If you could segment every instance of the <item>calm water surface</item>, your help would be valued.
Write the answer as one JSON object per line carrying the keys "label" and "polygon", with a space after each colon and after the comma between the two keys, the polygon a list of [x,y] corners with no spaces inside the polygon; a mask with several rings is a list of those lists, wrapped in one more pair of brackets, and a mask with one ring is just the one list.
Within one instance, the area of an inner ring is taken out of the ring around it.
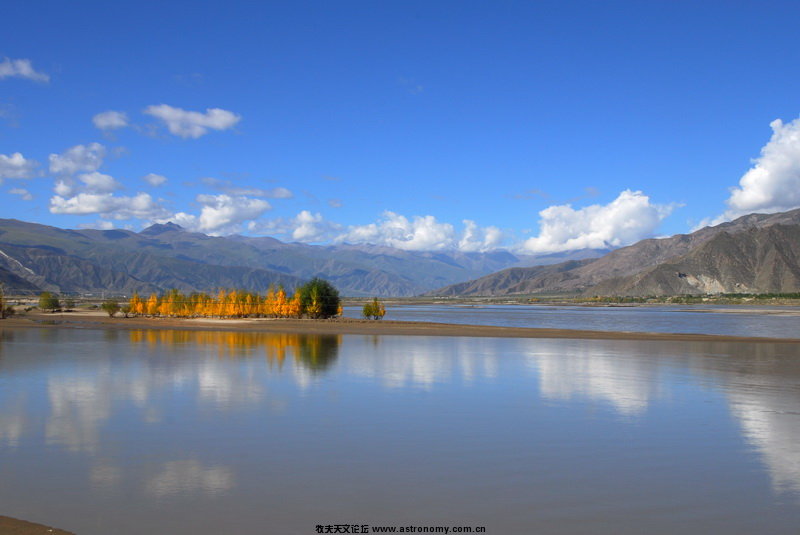
{"label": "calm water surface", "polygon": [[372,526],[485,526],[490,534],[565,533],[796,533],[800,522],[800,349],[796,345],[374,336],[313,336],[210,332],[65,330],[49,329],[0,330],[0,514],[49,523],[84,535],[266,533],[314,534],[316,524],[368,524]]}
{"label": "calm water surface", "polygon": [[[401,305],[387,308],[386,319],[405,321],[424,321],[463,324],[586,330],[709,334],[787,338],[800,338],[800,307],[756,307],[773,313],[764,314],[746,306],[729,306],[699,305],[690,307],[668,306],[604,307],[532,305],[439,306],[435,305]],[[361,317],[361,307],[345,307],[345,315],[351,317]],[[733,314],[722,310],[737,310]]]}

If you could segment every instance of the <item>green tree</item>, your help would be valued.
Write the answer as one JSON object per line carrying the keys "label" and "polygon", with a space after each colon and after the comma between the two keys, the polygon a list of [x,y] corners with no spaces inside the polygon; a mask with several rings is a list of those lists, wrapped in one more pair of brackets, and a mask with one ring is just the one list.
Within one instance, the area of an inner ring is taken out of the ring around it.
{"label": "green tree", "polygon": [[75,300],[72,298],[66,298],[64,302],[64,306],[67,311],[71,311],[75,308],[76,304]]}
{"label": "green tree", "polygon": [[120,306],[117,300],[113,299],[107,299],[102,303],[101,308],[110,316],[108,317],[113,317],[116,313],[120,311]]}
{"label": "green tree", "polygon": [[338,290],[329,282],[323,279],[315,278],[296,289],[296,293],[300,296],[300,300],[303,311],[306,315],[312,318],[329,318],[338,315],[341,301]]}
{"label": "green tree", "polygon": [[7,307],[5,302],[4,289],[4,285],[0,282],[0,319],[5,319],[9,315],[7,312]]}
{"label": "green tree", "polygon": [[61,307],[61,305],[58,296],[50,292],[46,291],[40,294],[39,299],[39,303],[38,305],[41,310],[48,310],[53,312]]}
{"label": "green tree", "polygon": [[375,297],[372,301],[365,303],[362,309],[362,316],[366,319],[380,320],[384,317],[385,313],[385,309],[384,304]]}

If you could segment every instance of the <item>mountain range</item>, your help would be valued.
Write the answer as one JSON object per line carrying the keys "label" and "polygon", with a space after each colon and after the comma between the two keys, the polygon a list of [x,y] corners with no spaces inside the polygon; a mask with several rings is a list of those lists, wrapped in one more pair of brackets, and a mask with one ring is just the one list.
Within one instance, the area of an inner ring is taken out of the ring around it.
{"label": "mountain range", "polygon": [[647,239],[630,246],[614,250],[601,257],[543,266],[509,268],[477,279],[451,285],[429,293],[436,296],[490,296],[560,294],[632,296],[722,293],[783,293],[800,291],[800,209],[776,214],[752,214],[712,227],[706,227],[690,234],[682,234],[660,239]]}
{"label": "mountain range", "polygon": [[202,291],[211,292],[221,288],[243,288],[260,292],[279,284],[291,289],[315,276],[329,280],[346,296],[428,296],[595,295],[626,295],[630,296],[729,293],[799,292],[800,288],[800,209],[776,214],[750,214],[733,221],[668,238],[647,239],[630,246],[612,250],[586,250],[535,256],[516,255],[510,252],[408,251],[383,246],[342,244],[324,246],[282,242],[274,238],[241,236],[215,237],[186,230],[173,223],[155,224],[137,233],[129,230],[72,230],[9,219],[0,219],[0,279],[9,293],[33,293],[45,290],[63,293],[92,293],[121,294],[161,292],[174,287],[184,292]]}
{"label": "mountain range", "polygon": [[[215,237],[188,231],[172,223],[153,225],[137,233],[129,230],[70,230],[9,219],[0,219],[0,282],[4,283],[8,292],[35,292],[45,290],[63,293],[112,293],[128,295],[134,292],[147,293],[176,288],[183,292],[212,291],[221,288],[242,288],[262,292],[272,285],[280,284],[289,289],[311,278],[319,276],[329,280],[346,296],[412,296],[457,282],[474,278],[511,266],[537,263],[536,257],[520,256],[504,251],[481,253],[451,251],[429,252],[410,251],[371,245],[340,245],[322,246],[282,242],[274,238],[237,236]],[[598,256],[605,251],[582,251],[565,255],[543,255],[537,262],[559,262],[571,256]]]}

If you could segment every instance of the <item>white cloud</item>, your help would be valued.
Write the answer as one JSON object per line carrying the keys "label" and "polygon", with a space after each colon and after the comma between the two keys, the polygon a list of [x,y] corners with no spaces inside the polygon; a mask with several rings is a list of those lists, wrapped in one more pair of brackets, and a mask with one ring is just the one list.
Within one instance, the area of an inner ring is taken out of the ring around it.
{"label": "white cloud", "polygon": [[112,130],[127,127],[129,123],[127,115],[123,112],[111,110],[99,113],[93,116],[92,120],[95,127],[101,130]]}
{"label": "white cloud", "polygon": [[539,235],[525,241],[521,248],[525,251],[536,253],[546,253],[591,248],[604,248],[628,245],[652,235],[662,220],[669,215],[676,206],[651,204],[649,198],[640,191],[625,190],[613,201],[606,205],[593,205],[575,210],[568,204],[548,207],[540,212]]}
{"label": "white cloud", "polygon": [[33,200],[33,196],[28,190],[21,188],[13,188],[9,190],[9,194],[19,195],[22,200],[28,201]]}
{"label": "white cloud", "polygon": [[324,237],[326,228],[323,224],[323,217],[320,213],[313,214],[307,210],[303,210],[294,218],[295,227],[292,232],[292,238],[297,241],[307,242],[318,241]]}
{"label": "white cloud", "polygon": [[72,197],[66,198],[60,195],[53,196],[50,200],[50,212],[57,214],[86,215],[91,214],[98,214],[105,218],[120,220],[135,218],[136,219],[152,220],[161,219],[169,216],[168,212],[154,201],[148,193],[139,193],[132,197],[121,196],[117,197],[110,193],[100,193],[82,192]]}
{"label": "white cloud", "polygon": [[336,241],[344,241],[354,243],[369,243],[389,246],[407,250],[439,250],[453,246],[455,235],[454,227],[447,223],[439,223],[434,216],[414,216],[412,220],[390,211],[384,211],[382,221],[365,225],[349,227],[348,232],[338,237]]}
{"label": "white cloud", "polygon": [[499,228],[492,226],[481,228],[473,221],[469,220],[463,220],[464,230],[458,244],[458,249],[465,252],[483,252],[495,249],[499,247],[504,237]]}
{"label": "white cloud", "polygon": [[122,189],[123,186],[112,177],[108,175],[97,172],[93,172],[80,175],[78,177],[86,186],[86,190],[91,193],[110,193],[117,190]]}
{"label": "white cloud", "polygon": [[147,107],[143,112],[164,121],[170,133],[185,138],[198,138],[208,133],[208,129],[219,130],[226,130],[232,128],[241,120],[241,116],[229,111],[217,108],[208,108],[205,113],[190,111],[162,104]]}
{"label": "white cloud", "polygon": [[58,180],[54,186],[54,191],[58,196],[65,197],[69,196],[73,193],[74,189],[73,185],[64,180]]}
{"label": "white cloud", "polygon": [[6,57],[0,64],[0,79],[11,77],[15,77],[27,79],[40,82],[49,82],[50,78],[47,74],[36,71],[32,66],[30,59],[11,59]]}
{"label": "white cloud", "polygon": [[85,229],[110,230],[115,228],[114,222],[107,220],[100,219],[92,223],[83,223],[78,225],[77,224],[78,228]]}
{"label": "white cloud", "polygon": [[68,175],[83,171],[84,172],[93,172],[100,168],[107,151],[104,146],[95,142],[87,145],[77,145],[67,150],[60,155],[56,154],[50,154],[49,159],[49,168],[51,173],[62,175]]}
{"label": "white cloud", "polygon": [[732,188],[730,196],[726,202],[729,207],[724,214],[714,219],[704,220],[700,226],[721,223],[752,212],[771,213],[788,210],[800,207],[800,117],[785,125],[779,118],[770,123],[773,133],[769,141],[761,150],[761,155],[753,161],[753,167],[742,176],[737,187]]}
{"label": "white cloud", "polygon": [[240,223],[257,218],[272,207],[267,201],[241,196],[231,196],[226,194],[214,195],[201,194],[196,197],[197,202],[203,205],[199,216],[181,212],[165,218],[164,221],[172,221],[186,228],[213,234],[223,234],[238,231]]}
{"label": "white cloud", "polygon": [[143,177],[143,180],[151,185],[156,187],[162,185],[167,181],[167,177],[153,173],[151,173]]}
{"label": "white cloud", "polygon": [[292,240],[308,243],[328,241],[336,236],[343,228],[340,224],[324,220],[323,216],[319,213],[312,213],[307,210],[303,210],[292,218],[276,218],[268,220],[252,221],[247,226],[248,231],[258,234],[272,234],[283,235]]}
{"label": "white cloud", "polygon": [[34,161],[29,159],[25,159],[21,153],[17,152],[10,155],[6,155],[0,154],[0,180],[5,179],[25,179],[33,177],[35,173],[35,169],[38,164]]}
{"label": "white cloud", "polygon": [[466,251],[485,251],[498,247],[503,237],[501,231],[495,227],[480,228],[472,220],[463,220],[465,227],[460,236],[452,224],[439,222],[431,215],[408,218],[387,210],[377,223],[349,227],[347,231],[336,238],[336,242],[365,243],[383,245],[405,250],[432,250],[455,249]]}

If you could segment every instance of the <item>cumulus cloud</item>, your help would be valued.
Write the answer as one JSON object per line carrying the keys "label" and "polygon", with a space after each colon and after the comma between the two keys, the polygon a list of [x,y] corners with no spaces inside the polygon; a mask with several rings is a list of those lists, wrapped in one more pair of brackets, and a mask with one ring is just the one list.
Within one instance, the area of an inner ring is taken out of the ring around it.
{"label": "cumulus cloud", "polygon": [[652,235],[662,220],[669,215],[676,206],[651,204],[649,197],[639,191],[624,190],[617,198],[607,205],[593,205],[574,210],[569,204],[552,206],[540,211],[540,231],[538,236],[526,240],[522,246],[523,251],[535,253],[545,253],[592,248],[604,248],[628,245]]}
{"label": "cumulus cloud", "polygon": [[153,173],[150,173],[142,178],[144,181],[155,187],[159,186],[163,184],[167,181],[167,178],[161,175]]}
{"label": "cumulus cloud", "polygon": [[127,127],[129,123],[127,115],[123,112],[111,110],[99,113],[93,116],[92,120],[95,127],[101,130],[112,130]]}
{"label": "cumulus cloud", "polygon": [[87,145],[77,145],[68,149],[60,155],[56,154],[50,154],[49,159],[49,168],[51,173],[61,175],[70,175],[79,172],[92,172],[97,170],[102,164],[106,154],[106,150],[104,146],[95,142]]}
{"label": "cumulus cloud", "polygon": [[93,193],[109,193],[123,188],[123,186],[112,177],[108,175],[97,172],[90,173],[82,174],[77,177],[84,183],[87,191]]}
{"label": "cumulus cloud", "polygon": [[459,234],[452,224],[437,221],[433,215],[407,217],[387,210],[382,215],[382,219],[376,223],[348,227],[347,231],[337,237],[335,241],[341,242],[378,244],[405,250],[432,250],[455,249],[469,252],[490,250],[496,248],[503,239],[502,231],[495,227],[480,228],[474,221],[464,220],[464,230]]}
{"label": "cumulus cloud", "polygon": [[308,242],[318,241],[324,238],[326,229],[322,215],[318,213],[313,214],[307,210],[303,210],[294,218],[295,227],[292,232],[292,238],[297,241]]}
{"label": "cumulus cloud", "polygon": [[785,125],[779,118],[769,124],[773,132],[769,141],[761,150],[761,155],[753,161],[753,167],[742,176],[737,187],[732,187],[730,196],[726,202],[729,208],[721,216],[704,220],[699,226],[721,223],[752,212],[771,213],[788,210],[800,207],[800,117]]}
{"label": "cumulus cloud", "polygon": [[28,201],[33,200],[33,196],[28,190],[21,188],[13,188],[9,190],[9,193],[15,195],[19,195],[22,200]]}
{"label": "cumulus cloud", "polygon": [[330,241],[344,228],[340,224],[325,220],[321,213],[312,213],[307,210],[303,210],[294,217],[290,218],[276,218],[267,220],[251,221],[247,226],[248,231],[258,234],[265,233],[283,235],[295,241],[308,243]]}
{"label": "cumulus cloud", "polygon": [[12,77],[22,78],[40,82],[49,82],[50,78],[47,74],[37,71],[33,67],[30,59],[11,59],[7,57],[0,63],[0,79]]}
{"label": "cumulus cloud", "polygon": [[271,205],[267,201],[243,196],[231,196],[226,194],[214,195],[201,194],[196,197],[196,201],[203,205],[199,216],[182,212],[173,215],[165,219],[190,229],[213,234],[222,234],[238,231],[241,223],[258,218],[265,212],[271,209]]}
{"label": "cumulus cloud", "polygon": [[63,197],[67,197],[71,195],[74,190],[74,186],[70,183],[64,180],[58,180],[54,186],[54,192],[58,195]]}
{"label": "cumulus cloud", "polygon": [[35,169],[38,164],[32,160],[24,158],[21,153],[17,152],[10,155],[6,155],[0,154],[0,180],[5,179],[26,179],[35,176]]}
{"label": "cumulus cloud", "polygon": [[384,245],[407,250],[439,250],[453,246],[455,235],[455,230],[451,224],[438,222],[433,215],[415,216],[410,220],[404,216],[386,210],[382,215],[382,219],[376,223],[349,227],[348,231],[337,238],[337,241],[344,241],[352,243],[368,243]]}
{"label": "cumulus cloud", "polygon": [[473,221],[469,220],[463,220],[464,230],[458,244],[458,249],[465,252],[483,252],[495,249],[500,246],[504,237],[502,232],[499,228],[492,226],[481,228]]}
{"label": "cumulus cloud", "polygon": [[198,138],[208,133],[209,129],[214,130],[226,130],[232,128],[241,120],[241,116],[229,111],[217,108],[208,108],[205,113],[194,111],[189,111],[167,105],[163,104],[148,106],[143,112],[163,121],[170,133],[185,138]]}
{"label": "cumulus cloud", "polygon": [[102,193],[82,192],[69,198],[59,195],[52,196],[50,200],[50,212],[56,214],[86,215],[97,214],[105,218],[118,220],[135,219],[154,220],[169,217],[169,212],[153,200],[151,196],[146,193],[139,193],[133,197],[123,196],[115,196],[111,193]]}

